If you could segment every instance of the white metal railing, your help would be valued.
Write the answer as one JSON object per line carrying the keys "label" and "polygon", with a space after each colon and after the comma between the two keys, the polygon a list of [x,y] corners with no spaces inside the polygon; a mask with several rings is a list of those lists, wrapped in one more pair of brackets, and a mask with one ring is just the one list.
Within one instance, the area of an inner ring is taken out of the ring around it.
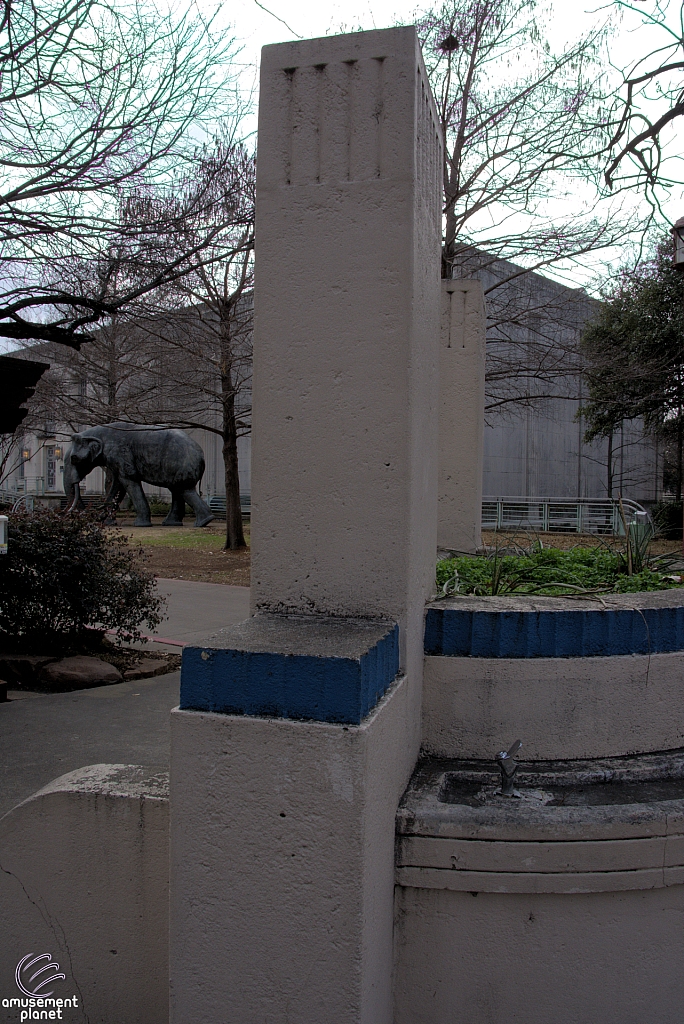
{"label": "white metal railing", "polygon": [[[214,496],[208,496],[208,503],[212,512],[217,519],[226,519],[226,500],[225,495]],[[241,513],[244,518],[249,518],[251,510],[251,495],[240,494]]]}
{"label": "white metal railing", "polygon": [[[484,497],[482,504],[482,529],[503,530],[526,529],[544,532],[569,532],[603,534],[625,534],[618,499],[577,499],[546,497],[535,498],[517,497]],[[628,525],[648,522],[649,516],[645,510],[638,502],[622,498],[622,508]]]}

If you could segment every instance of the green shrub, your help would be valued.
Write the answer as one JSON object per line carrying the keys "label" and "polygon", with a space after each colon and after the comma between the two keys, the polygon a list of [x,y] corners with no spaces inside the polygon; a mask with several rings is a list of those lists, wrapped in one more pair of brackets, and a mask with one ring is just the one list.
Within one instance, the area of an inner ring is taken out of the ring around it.
{"label": "green shrub", "polygon": [[[148,501],[151,515],[166,517],[169,513],[171,509],[171,503],[158,499],[153,498]],[[185,515],[188,516],[196,514],[186,502],[185,507]]]}
{"label": "green shrub", "polygon": [[148,499],[151,515],[156,516],[166,516],[170,511],[171,506],[169,502],[162,501],[161,499]]}
{"label": "green shrub", "polygon": [[437,565],[436,579],[438,587],[445,594],[454,593],[478,595],[531,594],[555,596],[588,593],[628,593],[667,589],[679,585],[676,579],[669,578],[670,558],[643,559],[636,571],[628,572],[624,552],[611,550],[605,547],[562,550],[537,545],[524,554],[507,554],[495,551],[483,556],[464,556],[441,560]]}
{"label": "green shrub", "polygon": [[0,558],[0,642],[6,647],[38,649],[72,644],[89,629],[113,630],[119,640],[128,641],[140,639],[140,625],[144,622],[152,629],[162,621],[163,600],[156,594],[156,579],[143,567],[144,555],[141,549],[130,547],[124,537],[103,529],[97,513],[72,513],[66,516],[58,511],[39,509],[33,512],[18,512],[10,515],[8,553]]}

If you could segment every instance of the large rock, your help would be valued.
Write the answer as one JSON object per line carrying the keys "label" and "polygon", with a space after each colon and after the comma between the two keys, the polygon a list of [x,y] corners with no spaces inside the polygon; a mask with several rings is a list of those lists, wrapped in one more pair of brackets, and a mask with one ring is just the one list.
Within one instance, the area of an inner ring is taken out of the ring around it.
{"label": "large rock", "polygon": [[64,690],[85,688],[121,682],[123,677],[119,670],[114,666],[95,657],[87,656],[71,656],[44,665],[39,672],[38,679],[41,685],[54,689],[60,689]]}
{"label": "large rock", "polygon": [[11,655],[0,655],[0,676],[10,682],[22,687],[29,687],[35,683],[40,669],[49,663],[58,660],[53,656]]}

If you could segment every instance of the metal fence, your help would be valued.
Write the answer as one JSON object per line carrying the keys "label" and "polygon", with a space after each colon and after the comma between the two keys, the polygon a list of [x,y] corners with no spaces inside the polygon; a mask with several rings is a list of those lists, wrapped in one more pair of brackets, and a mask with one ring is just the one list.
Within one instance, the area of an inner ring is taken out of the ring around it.
{"label": "metal fence", "polygon": [[[583,499],[579,501],[563,498],[485,497],[482,503],[482,529],[509,530],[524,529],[548,532],[611,534],[620,534],[624,532],[618,499]],[[626,521],[630,525],[648,522],[648,513],[640,504],[629,499],[622,499],[622,505]],[[219,519],[225,519],[226,509],[225,496],[210,496],[208,501],[213,514]],[[251,500],[249,495],[240,495],[243,518],[249,518],[251,510]]]}
{"label": "metal fence", "polygon": [[[523,529],[547,532],[609,534],[625,534],[618,499],[583,499],[574,501],[566,498],[485,497],[482,503],[482,528],[490,530],[510,530]],[[622,498],[622,508],[628,525],[648,522],[648,512],[638,502]]]}
{"label": "metal fence", "polygon": [[[577,501],[565,498],[485,497],[482,503],[482,529],[504,531],[524,529],[545,532],[611,534],[622,535],[624,531],[618,499],[584,499]],[[629,499],[621,499],[625,517],[629,525],[644,523],[649,519],[647,511],[638,503]],[[40,494],[24,494],[0,490],[0,499],[5,503],[32,508]],[[211,510],[217,519],[226,519],[226,496],[210,496],[208,500]],[[251,495],[240,495],[242,517],[249,519],[251,511]],[[103,495],[84,495],[85,504],[102,503]],[[62,509],[66,506],[66,497],[61,498]]]}
{"label": "metal fence", "polygon": [[[210,496],[208,500],[209,506],[213,514],[216,518],[225,520],[226,516],[226,500],[225,495],[221,496]],[[240,495],[240,500],[242,517],[246,519],[250,518],[251,510],[251,499],[250,495]]]}

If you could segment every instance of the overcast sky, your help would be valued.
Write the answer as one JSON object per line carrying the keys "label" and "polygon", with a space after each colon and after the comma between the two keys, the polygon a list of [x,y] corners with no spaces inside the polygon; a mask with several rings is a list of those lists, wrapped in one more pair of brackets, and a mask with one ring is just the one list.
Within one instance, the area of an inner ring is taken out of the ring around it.
{"label": "overcast sky", "polygon": [[[344,31],[389,27],[397,23],[410,24],[416,19],[417,3],[403,0],[286,0],[241,0],[236,5],[224,4],[219,8],[218,19],[222,26],[233,34],[241,48],[238,60],[242,70],[244,88],[257,95],[259,53],[263,45],[304,37],[313,37]],[[615,23],[610,49],[612,64],[625,69],[662,42],[660,32],[644,28],[640,17],[627,11],[617,18],[611,4],[594,4],[581,0],[550,0],[545,5],[544,30],[554,50],[561,50],[594,26],[605,23],[612,12]],[[598,258],[585,257],[582,265],[567,265],[554,274],[569,284],[591,286],[597,276],[606,273],[605,253]],[[590,201],[593,197],[581,185],[564,183],[565,196],[556,200],[559,217],[572,208],[572,204]],[[668,221],[673,221],[684,214],[683,190],[677,188],[662,205]],[[631,220],[636,223],[644,218],[645,208],[638,195],[630,195],[624,201]],[[213,0],[195,0],[206,13],[213,9]],[[678,150],[676,131],[670,130],[669,149]],[[670,0],[671,15],[675,19],[680,7],[680,0]],[[257,126],[253,118],[249,123],[253,132]],[[617,262],[621,257],[616,252],[613,256]],[[613,257],[612,253],[608,258],[608,269]]]}
{"label": "overcast sky", "polygon": [[[245,92],[253,95],[255,112],[246,126],[253,134],[256,129],[256,109],[259,54],[263,45],[304,37],[313,37],[351,30],[380,28],[413,23],[418,6],[410,0],[261,0],[240,0],[231,4],[214,0],[169,0],[179,8],[191,3],[206,16],[217,10],[215,26],[235,37],[240,50],[236,63]],[[560,50],[594,26],[605,22],[612,8],[610,4],[593,4],[578,0],[539,0],[549,13],[545,18],[545,32],[555,50]],[[626,68],[661,43],[660,34],[644,28],[639,15],[626,12],[617,23],[610,47],[611,62],[617,67]],[[616,252],[585,257],[578,263],[566,265],[548,273],[570,285],[584,286],[593,291],[600,277],[605,277],[624,257]],[[563,181],[552,206],[560,217],[592,198],[581,185]],[[684,191],[677,188],[663,204],[664,213],[670,223],[684,215]],[[644,219],[645,207],[638,195],[630,195],[626,201],[630,219],[637,225]],[[669,146],[671,151],[679,153],[684,120],[680,119],[670,133]],[[669,0],[669,9],[675,21],[682,0]],[[651,0],[635,0],[635,6],[651,7]],[[5,339],[0,339],[0,350],[15,347]]]}

